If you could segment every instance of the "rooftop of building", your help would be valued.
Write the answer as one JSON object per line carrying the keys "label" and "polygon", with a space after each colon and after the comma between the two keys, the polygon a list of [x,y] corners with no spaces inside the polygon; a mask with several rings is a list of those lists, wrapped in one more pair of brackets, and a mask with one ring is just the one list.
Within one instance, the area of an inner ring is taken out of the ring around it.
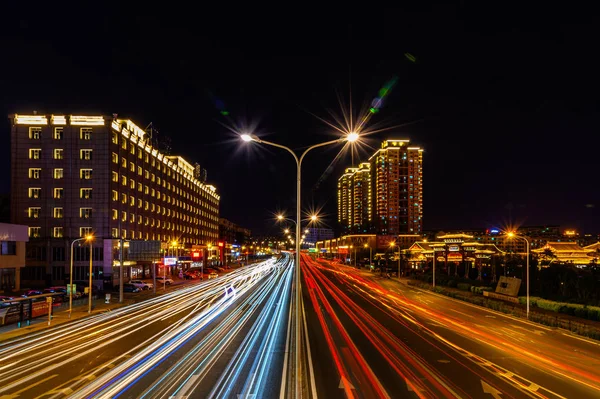
{"label": "rooftop of building", "polygon": [[158,149],[153,147],[151,140],[147,136],[146,131],[137,126],[134,122],[128,119],[118,119],[116,114],[111,116],[95,115],[39,115],[35,113],[32,115],[15,114],[8,115],[14,125],[45,126],[49,125],[58,126],[64,126],[93,127],[108,126],[128,138],[142,148],[148,153],[151,154],[178,173],[197,185],[207,193],[217,199],[221,198],[216,192],[216,187],[199,180],[195,177],[194,173],[195,167],[181,156],[163,154]]}

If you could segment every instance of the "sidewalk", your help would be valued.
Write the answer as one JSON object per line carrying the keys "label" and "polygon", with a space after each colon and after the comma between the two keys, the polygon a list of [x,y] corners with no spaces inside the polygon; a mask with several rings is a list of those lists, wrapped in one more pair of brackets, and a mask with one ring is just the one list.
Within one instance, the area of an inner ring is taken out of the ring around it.
{"label": "sidewalk", "polygon": [[[54,309],[50,327],[48,324],[48,315],[41,316],[31,319],[31,324],[27,325],[25,320],[19,329],[18,323],[0,326],[0,342],[22,336],[30,333],[39,331],[72,321],[84,318],[90,316],[88,312],[88,302],[79,300],[77,306],[73,305],[71,317],[69,319],[69,309],[68,302],[60,306],[58,310]],[[124,298],[123,303],[118,303],[118,293],[117,296],[112,295],[110,304],[105,303],[104,297],[93,300],[91,315],[95,315],[135,303],[137,300],[130,298]]]}
{"label": "sidewalk", "polygon": [[[25,320],[19,328],[17,323],[0,326],[0,342],[22,336],[29,333],[36,332],[76,320],[84,318],[89,316],[87,299],[73,300],[73,305],[71,317],[69,319],[69,307],[68,300],[58,307],[53,309],[53,314],[50,326],[48,324],[48,315],[41,316],[31,319],[31,324],[27,325]],[[139,302],[164,293],[162,284],[158,283],[156,289],[156,294],[153,294],[152,290],[135,293],[125,293],[122,303],[119,303],[119,292],[110,292],[111,296],[110,303],[105,303],[105,298],[104,294],[93,300],[91,315],[95,315],[103,313]],[[166,288],[168,292],[175,288],[202,282],[199,280],[188,280],[173,278],[174,282]]]}

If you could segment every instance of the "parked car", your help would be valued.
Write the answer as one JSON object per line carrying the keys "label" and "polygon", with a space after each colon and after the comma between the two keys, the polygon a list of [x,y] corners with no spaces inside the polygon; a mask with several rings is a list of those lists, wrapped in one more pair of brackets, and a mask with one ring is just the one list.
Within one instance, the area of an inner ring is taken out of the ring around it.
{"label": "parked car", "polygon": [[208,279],[213,279],[218,277],[218,274],[217,273],[213,271],[214,272],[212,272],[208,275]]}
{"label": "parked car", "polygon": [[42,291],[38,290],[30,290],[26,291],[20,296],[25,297],[30,297],[36,295],[41,295],[42,293]]}
{"label": "parked car", "polygon": [[126,292],[131,292],[135,293],[140,292],[140,288],[139,288],[133,284],[129,283],[124,283],[123,286],[123,291]]}
{"label": "parked car", "polygon": [[171,278],[167,277],[164,279],[163,280],[163,276],[157,276],[156,279],[157,284],[163,284],[170,285],[174,282],[173,281]]}
{"label": "parked car", "polygon": [[145,282],[141,280],[130,280],[130,282],[128,283],[132,284],[141,290],[148,290],[153,288],[153,283]]}
{"label": "parked car", "polygon": [[0,307],[7,307],[14,304],[18,304],[18,302],[15,302],[14,299],[16,298],[9,296],[0,296]]}

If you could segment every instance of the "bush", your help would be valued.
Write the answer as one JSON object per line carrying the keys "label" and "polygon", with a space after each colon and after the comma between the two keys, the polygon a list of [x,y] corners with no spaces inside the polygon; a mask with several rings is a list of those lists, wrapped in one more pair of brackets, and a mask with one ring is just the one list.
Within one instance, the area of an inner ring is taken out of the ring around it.
{"label": "bush", "polygon": [[458,289],[466,291],[469,291],[471,287],[471,284],[467,283],[458,283],[457,286]]}
{"label": "bush", "polygon": [[448,281],[448,285],[447,286],[451,288],[456,288],[457,284],[456,280],[451,279],[451,280]]}

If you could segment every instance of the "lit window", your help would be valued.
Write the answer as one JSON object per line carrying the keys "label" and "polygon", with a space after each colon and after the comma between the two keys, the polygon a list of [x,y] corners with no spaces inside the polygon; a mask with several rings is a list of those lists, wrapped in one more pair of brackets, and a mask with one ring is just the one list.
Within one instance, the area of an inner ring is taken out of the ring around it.
{"label": "lit window", "polygon": [[112,182],[117,182],[117,184],[119,180],[119,176],[118,173],[113,171],[112,174]]}
{"label": "lit window", "polygon": [[130,187],[131,189],[135,189],[135,181],[132,179],[130,179]]}
{"label": "lit window", "polygon": [[132,162],[130,162],[130,170],[131,172],[135,172],[135,164]]}
{"label": "lit window", "polygon": [[121,237],[125,239],[127,236],[127,231],[126,229],[122,229],[121,232]]}
{"label": "lit window", "polygon": [[122,148],[126,150],[127,148],[127,142],[123,137],[122,139]]}
{"label": "lit window", "polygon": [[62,149],[54,149],[53,154],[53,158],[56,160],[60,160],[64,159],[64,150]]}
{"label": "lit window", "polygon": [[136,214],[132,213],[130,215],[130,223],[135,223],[135,215]]}
{"label": "lit window", "polygon": [[142,169],[139,165],[137,168],[138,175],[141,176],[142,176]]}
{"label": "lit window", "polygon": [[112,200],[114,201],[118,201],[118,192],[116,190],[112,190]]}
{"label": "lit window", "polygon": [[29,178],[32,179],[39,179],[40,177],[41,172],[41,168],[29,168]]}
{"label": "lit window", "polygon": [[54,128],[54,133],[53,138],[56,140],[62,140],[63,138],[63,127],[58,127]]}
{"label": "lit window", "polygon": [[149,194],[149,188],[146,184],[144,187],[144,194]]}
{"label": "lit window", "polygon": [[111,236],[114,238],[118,238],[118,229],[116,228],[112,228],[111,231]]}
{"label": "lit window", "polygon": [[41,157],[41,149],[29,149],[29,159],[40,159]]}
{"label": "lit window", "polygon": [[55,199],[59,199],[63,198],[64,194],[64,189],[62,188],[54,188],[54,193],[53,195]]}
{"label": "lit window", "polygon": [[81,188],[80,191],[80,198],[83,199],[91,199],[92,197],[92,188]]}
{"label": "lit window", "polygon": [[149,179],[150,175],[150,172],[146,170],[145,169],[144,174],[145,178],[148,179]]}
{"label": "lit window", "polygon": [[121,175],[121,182],[123,186],[126,186],[127,184],[127,177],[125,175]]}
{"label": "lit window", "polygon": [[81,128],[80,131],[80,139],[83,140],[91,140],[92,128]]}
{"label": "lit window", "polygon": [[138,208],[141,208],[142,206],[142,199],[138,199]]}
{"label": "lit window", "polygon": [[123,168],[127,168],[127,159],[124,157],[122,157],[121,160],[121,165]]}
{"label": "lit window", "polygon": [[61,168],[55,168],[53,172],[53,175],[54,179],[62,179],[64,176],[64,170]]}
{"label": "lit window", "polygon": [[92,227],[80,227],[80,237],[86,237],[92,235],[92,231],[93,233]]}
{"label": "lit window", "polygon": [[41,188],[29,188],[28,190],[29,198],[40,198],[41,194]]}
{"label": "lit window", "polygon": [[92,216],[92,208],[80,208],[80,217],[86,219],[91,218]]}
{"label": "lit window", "polygon": [[127,221],[127,212],[123,211],[121,213],[121,220],[123,221]]}
{"label": "lit window", "polygon": [[91,160],[92,158],[92,150],[90,149],[81,149],[80,152],[80,159],[83,160]]}
{"label": "lit window", "polygon": [[29,207],[28,210],[28,214],[29,218],[39,218],[41,212],[41,208],[37,207]]}
{"label": "lit window", "polygon": [[135,206],[135,198],[132,196],[130,196],[130,206]]}
{"label": "lit window", "polygon": [[28,230],[28,234],[30,238],[37,238],[41,236],[41,227],[29,227]]}
{"label": "lit window", "polygon": [[141,149],[139,147],[138,149],[138,158],[141,159],[142,159],[142,155],[143,153]]}
{"label": "lit window", "polygon": [[112,153],[112,162],[116,164],[118,164],[118,155],[116,153]]}
{"label": "lit window", "polygon": [[58,219],[59,218],[63,218],[64,216],[64,212],[62,207],[55,207],[53,210],[53,217]]}
{"label": "lit window", "polygon": [[88,180],[92,178],[92,169],[80,169],[80,178],[83,179]]}
{"label": "lit window", "polygon": [[132,143],[130,146],[130,153],[133,155],[135,155],[135,147]]}
{"label": "lit window", "polygon": [[30,139],[39,140],[41,137],[41,127],[30,127],[29,130],[29,137]]}
{"label": "lit window", "polygon": [[121,202],[124,204],[128,203],[127,202],[127,195],[124,193],[122,193],[121,196]]}
{"label": "lit window", "polygon": [[54,227],[53,230],[53,237],[56,238],[62,238],[63,236],[63,227]]}
{"label": "lit window", "polygon": [[118,211],[116,209],[112,209],[112,218],[113,220],[117,220],[118,218]]}

